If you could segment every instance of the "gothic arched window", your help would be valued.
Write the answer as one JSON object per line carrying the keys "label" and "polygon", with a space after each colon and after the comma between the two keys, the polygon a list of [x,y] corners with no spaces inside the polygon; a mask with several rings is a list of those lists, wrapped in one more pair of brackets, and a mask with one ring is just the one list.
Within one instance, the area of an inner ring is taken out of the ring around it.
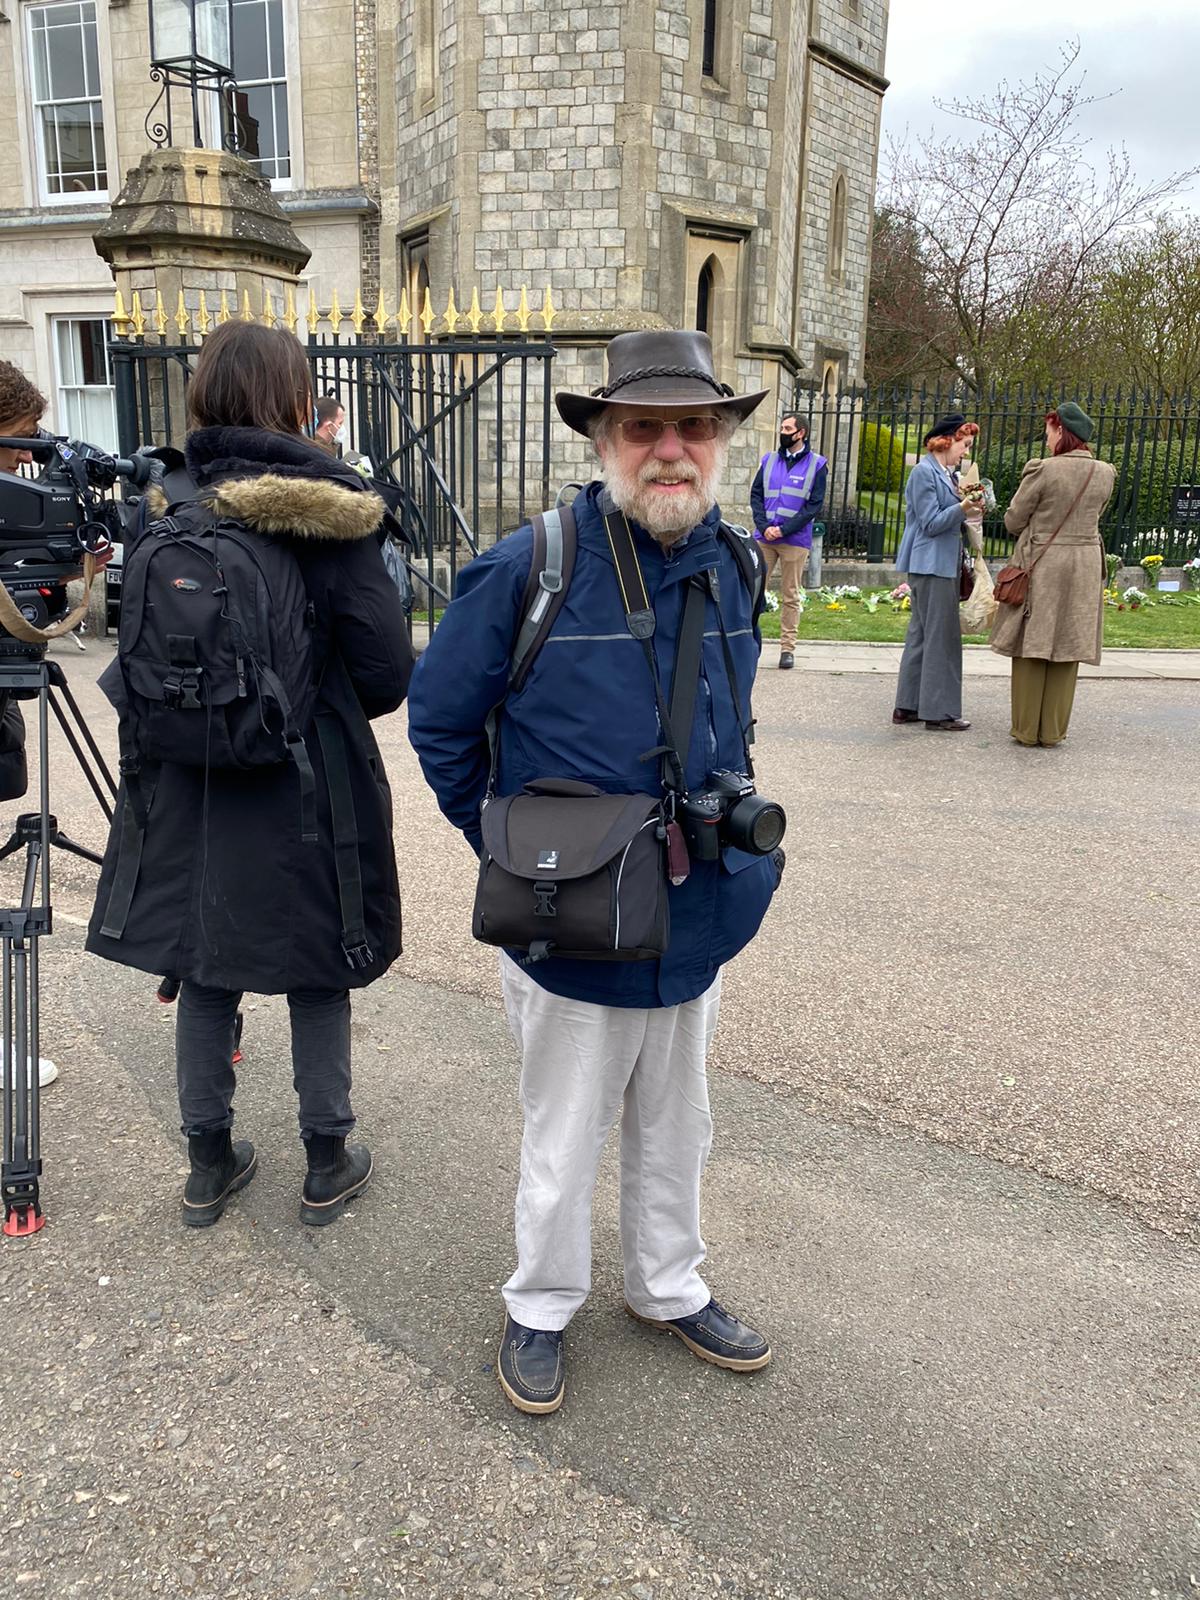
{"label": "gothic arched window", "polygon": [[710,256],[703,264],[697,281],[696,326],[699,331],[713,335],[713,320],[715,311],[716,281],[714,266],[714,258]]}

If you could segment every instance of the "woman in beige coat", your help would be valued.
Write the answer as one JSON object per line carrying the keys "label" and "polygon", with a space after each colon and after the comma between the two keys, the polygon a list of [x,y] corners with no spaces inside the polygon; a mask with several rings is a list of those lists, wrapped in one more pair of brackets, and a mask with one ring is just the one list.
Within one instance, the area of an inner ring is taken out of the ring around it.
{"label": "woman in beige coat", "polygon": [[1013,658],[1011,736],[1024,746],[1056,746],[1066,735],[1074,700],[1079,663],[1099,664],[1101,658],[1105,561],[1098,523],[1115,485],[1115,470],[1109,462],[1094,460],[1088,445],[1094,423],[1075,402],[1065,402],[1046,417],[1046,442],[1050,456],[1026,462],[1019,487],[1005,515],[1006,530],[1018,536],[1012,562],[1031,573],[1025,606],[999,605],[989,641],[994,652]]}

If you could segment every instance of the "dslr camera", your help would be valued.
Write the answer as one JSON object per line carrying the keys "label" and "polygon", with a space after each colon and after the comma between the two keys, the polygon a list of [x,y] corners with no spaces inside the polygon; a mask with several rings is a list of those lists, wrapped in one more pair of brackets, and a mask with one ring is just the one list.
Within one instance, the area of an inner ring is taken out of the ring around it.
{"label": "dslr camera", "polygon": [[[32,437],[0,438],[0,447],[28,451],[43,467],[36,479],[0,470],[0,582],[9,590],[19,610],[33,626],[45,627],[67,613],[65,583],[80,576],[85,553],[100,554],[113,542],[123,540],[125,528],[138,500],[128,490],[140,491],[162,471],[161,462],[141,453],[130,459],[116,458],[89,444],[69,440],[40,431]],[[105,497],[120,477],[128,480],[125,501]]]}
{"label": "dslr camera", "polygon": [[786,827],[786,816],[781,806],[758,795],[752,779],[724,768],[710,773],[705,790],[691,794],[677,804],[676,817],[683,831],[692,859],[706,861],[719,859],[722,847],[732,847],[753,855],[771,855],[779,846]]}

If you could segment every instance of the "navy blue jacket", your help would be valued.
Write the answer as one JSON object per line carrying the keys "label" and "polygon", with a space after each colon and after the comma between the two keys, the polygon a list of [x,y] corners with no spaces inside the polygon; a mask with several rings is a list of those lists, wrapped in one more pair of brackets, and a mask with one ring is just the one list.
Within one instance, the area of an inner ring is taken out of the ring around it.
{"label": "navy blue jacket", "polygon": [[[501,720],[497,794],[511,794],[536,777],[555,776],[585,780],[607,792],[656,794],[660,788],[658,762],[639,758],[661,743],[652,681],[642,648],[629,634],[598,502],[603,487],[593,483],[573,502],[578,534],[577,562],[564,604],[520,692],[506,702]],[[480,849],[480,809],[489,770],[486,717],[505,697],[509,665],[532,555],[532,530],[525,526],[470,563],[414,674],[409,695],[409,734],[442,812]],[[670,888],[671,934],[669,949],[659,962],[589,962],[553,957],[528,966],[529,976],[554,993],[599,1004],[641,1008],[672,1006],[696,998],[756,933],[779,880],[774,860],[728,850],[721,862],[694,862],[684,885]],[[683,542],[667,553],[638,526],[633,533],[657,624],[654,646],[663,687],[668,697],[687,578],[709,567],[718,571],[721,606],[746,719],[761,642],[735,558],[717,537],[717,508]],[[744,769],[743,741],[724,662],[714,602],[709,598],[701,677],[687,769],[688,788],[699,789],[714,768]]]}

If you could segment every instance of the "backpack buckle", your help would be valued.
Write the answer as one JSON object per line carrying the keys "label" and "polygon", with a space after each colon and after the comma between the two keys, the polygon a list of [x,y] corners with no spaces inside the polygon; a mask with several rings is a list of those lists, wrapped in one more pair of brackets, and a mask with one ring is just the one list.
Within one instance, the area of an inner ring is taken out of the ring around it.
{"label": "backpack buckle", "polygon": [[196,667],[184,670],[174,669],[163,681],[163,701],[167,709],[176,710],[201,710],[202,706],[199,693],[202,668]]}
{"label": "backpack buckle", "polygon": [[347,945],[344,940],[342,944],[343,953],[348,964],[352,970],[361,971],[369,967],[374,958],[373,951],[364,938],[362,941],[353,945]]}
{"label": "backpack buckle", "polygon": [[556,899],[559,885],[554,882],[534,881],[533,889],[535,899],[534,916],[552,918],[557,916]]}

